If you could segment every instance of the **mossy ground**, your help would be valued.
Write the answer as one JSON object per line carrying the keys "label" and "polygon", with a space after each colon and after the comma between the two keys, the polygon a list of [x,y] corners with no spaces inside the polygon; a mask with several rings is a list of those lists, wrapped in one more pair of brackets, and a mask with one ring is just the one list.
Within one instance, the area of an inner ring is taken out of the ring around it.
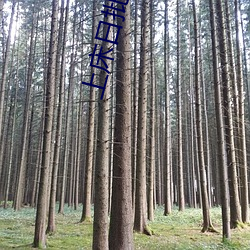
{"label": "mossy ground", "polygon": [[[202,214],[200,209],[186,209],[185,212],[178,212],[177,208],[170,216],[163,216],[163,208],[158,206],[156,213],[154,222],[149,223],[150,228],[154,231],[154,235],[150,236],[134,233],[135,245],[135,249],[151,250],[182,249],[240,249],[238,250],[250,249],[250,226],[245,226],[244,229],[239,228],[232,231],[232,241],[222,244],[222,238],[221,234],[211,233],[201,233],[202,225]],[[35,214],[35,210],[31,208],[23,208],[21,211],[15,212],[10,208],[6,209],[0,208],[0,249],[31,249],[31,244],[33,240]],[[48,236],[47,245],[47,249],[70,249],[74,250],[81,249],[91,249],[92,235],[93,226],[91,222],[82,223],[78,223],[81,217],[81,207],[77,212],[69,208],[65,208],[65,215],[57,215],[57,233]],[[214,208],[211,210],[212,216],[212,221],[216,229],[221,233],[221,212],[220,208]]]}

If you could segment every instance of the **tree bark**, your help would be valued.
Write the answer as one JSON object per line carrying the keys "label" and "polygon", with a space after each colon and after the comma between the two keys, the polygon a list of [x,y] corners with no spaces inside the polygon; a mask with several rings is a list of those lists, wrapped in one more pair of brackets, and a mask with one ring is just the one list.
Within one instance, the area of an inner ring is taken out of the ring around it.
{"label": "tree bark", "polygon": [[199,43],[199,30],[198,26],[196,9],[195,0],[192,0],[193,11],[194,27],[195,59],[195,84],[194,91],[195,89],[196,117],[197,138],[198,146],[197,144],[198,150],[198,156],[200,176],[200,180],[202,204],[203,220],[203,225],[202,232],[211,231],[215,231],[213,228],[210,215],[209,206],[208,192],[207,187],[207,179],[206,174],[204,154],[203,143],[202,121],[201,98],[201,82],[200,61],[201,59]]}
{"label": "tree bark", "polygon": [[177,108],[178,138],[178,199],[179,211],[184,211],[185,207],[184,187],[183,172],[183,164],[182,133],[182,100],[181,69],[181,50],[180,46],[181,41],[180,32],[181,27],[180,26],[180,8],[181,10],[180,0],[177,0]]}
{"label": "tree bark", "polygon": [[150,1],[150,14],[151,12],[150,19],[150,84],[151,86],[150,91],[151,89],[150,98],[150,103],[149,136],[149,149],[148,172],[148,180],[147,191],[148,197],[147,201],[148,207],[148,219],[152,221],[154,220],[154,190],[155,184],[154,180],[155,172],[155,157],[156,153],[155,148],[155,128],[156,130],[155,121],[155,97],[156,93],[155,80],[155,72],[154,68],[155,68],[153,56],[154,54],[154,28],[153,24],[154,20],[154,10],[153,1],[154,0]]}
{"label": "tree bark", "polygon": [[[92,191],[92,187],[93,165],[93,160],[95,155],[94,152],[94,147],[95,125],[95,98],[96,100],[95,94],[96,90],[92,87],[90,90],[89,98],[90,102],[89,104],[88,127],[86,156],[85,179],[84,187],[83,208],[82,213],[81,222],[86,221],[90,221],[91,219],[91,211]],[[93,50],[95,45],[94,36],[95,38],[97,20],[96,19],[96,11],[97,5],[96,0],[94,0],[93,3],[93,10],[92,17],[93,15],[92,26],[92,52]],[[91,75],[96,72],[95,68],[93,66],[91,69]]]}
{"label": "tree bark", "polygon": [[53,0],[52,5],[51,33],[50,38],[49,56],[47,77],[46,92],[45,120],[44,127],[44,133],[43,152],[41,168],[41,172],[39,189],[38,198],[37,210],[36,215],[35,230],[33,246],[37,247],[46,248],[46,243],[45,228],[47,213],[47,197],[48,195],[47,190],[50,168],[49,170],[50,162],[51,141],[52,131],[53,111],[54,97],[54,93],[56,58],[57,43],[58,7],[58,0]]}
{"label": "tree bark", "polygon": [[118,19],[118,25],[124,26],[119,35],[117,50],[117,68],[116,83],[117,81],[116,90],[116,112],[114,138],[114,157],[113,176],[112,197],[112,201],[110,221],[109,244],[109,249],[116,250],[116,249],[125,250],[130,250],[134,249],[133,242],[133,227],[132,204],[132,182],[131,175],[132,171],[131,164],[131,102],[130,77],[130,28],[130,2],[126,5],[125,20],[123,23],[121,19]]}
{"label": "tree bark", "polygon": [[137,131],[138,111],[138,74],[137,63],[138,35],[138,0],[135,0],[134,6],[135,6],[134,27],[134,60],[133,64],[134,68],[134,72],[133,77],[134,75],[133,84],[133,91],[132,100],[133,104],[132,109],[132,132],[133,130],[132,139],[132,168],[132,193],[133,211],[135,211],[135,207],[136,179],[136,158],[137,146],[136,148],[137,142]]}
{"label": "tree bark", "polygon": [[146,185],[146,149],[147,139],[146,135],[147,131],[147,93],[148,71],[148,67],[149,63],[147,53],[148,55],[149,17],[149,0],[143,0],[141,8],[141,39],[140,62],[139,85],[139,89],[138,96],[139,94],[138,107],[138,127],[137,134],[138,138],[137,145],[136,173],[136,188],[135,207],[134,230],[138,232],[151,234],[147,228],[147,208]]}
{"label": "tree bark", "polygon": [[[13,0],[12,3],[12,7],[10,20],[9,25],[8,37],[6,42],[6,46],[4,54],[1,80],[0,89],[0,143],[2,143],[3,139],[3,133],[4,115],[4,108],[5,94],[6,82],[7,72],[10,55],[10,47],[12,30],[13,24],[13,20],[15,12],[16,0]],[[3,156],[1,153],[0,166],[0,177],[1,175],[3,164]],[[3,3],[0,3],[1,10],[3,7]]]}
{"label": "tree bark", "polygon": [[17,197],[14,208],[15,210],[19,210],[21,207],[24,197],[25,181],[27,166],[28,143],[28,135],[29,119],[30,113],[29,108],[30,110],[31,91],[32,77],[34,69],[34,65],[35,43],[34,38],[35,30],[35,26],[37,22],[37,15],[34,10],[32,11],[34,11],[32,19],[33,22],[30,37],[30,43],[29,58],[27,75],[26,90],[25,105],[23,115],[22,139],[22,144],[20,164],[19,171],[18,182],[17,193]]}
{"label": "tree bark", "polygon": [[225,47],[224,40],[225,36],[224,31],[222,6],[221,5],[221,0],[216,0],[216,6],[218,21],[218,35],[220,54],[221,64],[221,70],[223,73],[222,81],[219,81],[219,75],[218,73],[219,65],[217,53],[217,48],[218,48],[216,36],[216,16],[215,11],[214,4],[213,0],[209,0],[210,10],[210,18],[211,32],[213,60],[214,81],[215,97],[216,118],[217,128],[218,144],[219,156],[218,154],[219,162],[220,183],[221,193],[222,216],[223,232],[223,239],[230,239],[231,235],[230,226],[230,215],[229,194],[228,177],[227,168],[226,147],[225,134],[225,130],[223,118],[223,107],[222,102],[221,91],[222,85],[225,80],[225,72],[226,68],[225,63]]}
{"label": "tree bark", "polygon": [[[93,243],[92,250],[98,250],[109,249],[108,232],[108,227],[109,197],[109,165],[110,143],[109,120],[110,122],[110,76],[107,75],[104,70],[101,70],[99,80],[100,86],[104,86],[104,82],[107,76],[106,88],[104,93],[103,100],[100,100],[102,92],[102,89],[99,90],[98,113],[97,143],[97,147],[96,152],[98,152],[96,159],[95,172],[94,195],[94,213],[93,236]],[[112,44],[103,40],[102,47],[104,52],[108,51]],[[112,16],[109,15],[104,17],[104,21],[108,23],[112,23]],[[107,39],[111,40],[113,35],[111,30],[109,30]],[[106,61],[108,68],[111,68],[111,60],[107,60],[103,59]],[[107,28],[105,25],[103,31],[103,36],[105,37],[107,33]],[[105,5],[108,5],[109,1],[105,0]]]}
{"label": "tree bark", "polygon": [[169,0],[165,0],[165,9],[164,30],[164,69],[165,91],[165,110],[166,114],[165,131],[165,182],[165,202],[164,215],[168,215],[170,214],[172,209],[171,194],[171,177],[170,179],[171,173],[171,123],[170,104],[169,83],[169,55],[170,51],[169,44],[169,27],[168,10],[169,6],[168,4]]}
{"label": "tree bark", "polygon": [[[64,33],[63,30],[64,8],[64,0],[62,0],[61,5],[59,29],[58,42],[57,54],[56,71],[56,82],[59,83],[59,91],[58,95],[59,95],[57,111],[56,126],[55,143],[54,147],[55,147],[53,156],[52,171],[52,176],[50,194],[49,206],[48,225],[45,233],[52,233],[56,231],[55,217],[56,201],[57,181],[57,177],[59,164],[59,160],[61,144],[62,124],[63,100],[65,88],[64,87],[65,77],[66,51],[66,43],[68,20],[69,4],[69,0],[67,0],[66,10],[65,12],[65,16]],[[61,61],[60,59],[61,56]]]}
{"label": "tree bark", "polygon": [[238,126],[239,150],[239,166],[240,170],[241,192],[241,203],[242,221],[245,223],[249,223],[249,211],[248,178],[248,171],[247,160],[246,141],[245,122],[244,99],[244,86],[243,81],[242,58],[242,50],[240,44],[240,30],[239,26],[240,21],[239,14],[239,5],[238,0],[234,0],[235,10],[235,17],[236,37],[236,41],[237,69],[236,67],[237,75],[238,90],[239,100],[239,122]]}

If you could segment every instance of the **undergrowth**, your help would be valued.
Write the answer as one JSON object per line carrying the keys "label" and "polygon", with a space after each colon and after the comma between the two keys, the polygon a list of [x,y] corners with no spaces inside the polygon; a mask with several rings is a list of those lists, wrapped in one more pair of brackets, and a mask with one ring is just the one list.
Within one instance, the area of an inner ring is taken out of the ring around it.
{"label": "undergrowth", "polygon": [[[242,250],[250,249],[250,225],[243,228],[238,228],[232,231],[232,239],[222,244],[222,238],[221,234],[215,233],[201,233],[202,225],[202,213],[200,209],[187,209],[183,212],[174,209],[171,215],[163,216],[163,207],[158,207],[155,212],[155,218],[154,222],[149,222],[149,227],[153,230],[154,234],[150,236],[134,233],[135,245],[135,249],[151,250],[184,249],[190,250],[199,249],[237,249]],[[57,222],[57,230],[55,234],[47,236],[47,249],[70,249],[74,250],[81,249],[91,249],[92,245],[92,236],[93,226],[91,222],[82,223],[78,223],[81,217],[81,207],[77,211],[65,206],[65,211],[64,215],[58,214],[56,218]],[[0,249],[32,249],[31,244],[33,240],[35,217],[35,210],[31,208],[24,208],[16,213],[10,208],[6,209],[0,208]],[[212,221],[215,228],[221,233],[221,211],[220,208],[213,208],[211,211]]]}

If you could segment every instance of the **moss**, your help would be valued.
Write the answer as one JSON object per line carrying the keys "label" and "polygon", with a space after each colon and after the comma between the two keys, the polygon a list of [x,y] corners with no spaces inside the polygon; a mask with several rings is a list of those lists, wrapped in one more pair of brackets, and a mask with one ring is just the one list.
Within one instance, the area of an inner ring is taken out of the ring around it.
{"label": "moss", "polygon": [[45,249],[46,248],[46,244],[45,246],[41,243],[43,242],[39,242],[38,246],[40,246],[37,248],[41,249]]}
{"label": "moss", "polygon": [[152,236],[153,235],[153,231],[147,224],[144,228],[144,233],[147,235]]}
{"label": "moss", "polygon": [[241,228],[242,229],[246,228],[247,225],[245,223],[241,222],[237,222],[237,228]]}
{"label": "moss", "polygon": [[92,222],[92,218],[90,217],[85,217],[85,219],[81,222],[91,223]]}

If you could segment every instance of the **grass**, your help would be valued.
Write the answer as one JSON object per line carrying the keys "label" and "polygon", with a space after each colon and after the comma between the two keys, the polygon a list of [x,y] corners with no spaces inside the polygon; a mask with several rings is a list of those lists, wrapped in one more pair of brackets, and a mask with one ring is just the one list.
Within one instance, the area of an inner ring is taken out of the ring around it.
{"label": "grass", "polygon": [[[202,214],[200,209],[186,209],[185,212],[179,212],[176,208],[170,216],[163,216],[163,207],[158,207],[155,212],[155,221],[149,223],[150,228],[154,231],[154,235],[150,236],[134,233],[135,249],[151,250],[184,249],[190,250],[199,249],[240,249],[238,250],[250,249],[250,228],[248,225],[243,229],[237,229],[232,231],[232,239],[224,244],[220,243],[222,238],[221,234],[207,233],[201,233],[202,219]],[[16,212],[9,208],[5,210],[0,207],[0,249],[31,249],[31,244],[33,240],[35,215],[35,210],[31,208],[24,208],[20,211]],[[80,224],[77,223],[81,216],[81,208],[77,211],[65,207],[65,215],[57,215],[57,232],[53,235],[49,235],[47,239],[47,249],[70,249],[74,250],[87,249],[91,249],[92,239],[92,233],[93,227],[91,222]],[[211,211],[213,224],[217,230],[221,231],[221,213],[220,208],[213,208]]]}

